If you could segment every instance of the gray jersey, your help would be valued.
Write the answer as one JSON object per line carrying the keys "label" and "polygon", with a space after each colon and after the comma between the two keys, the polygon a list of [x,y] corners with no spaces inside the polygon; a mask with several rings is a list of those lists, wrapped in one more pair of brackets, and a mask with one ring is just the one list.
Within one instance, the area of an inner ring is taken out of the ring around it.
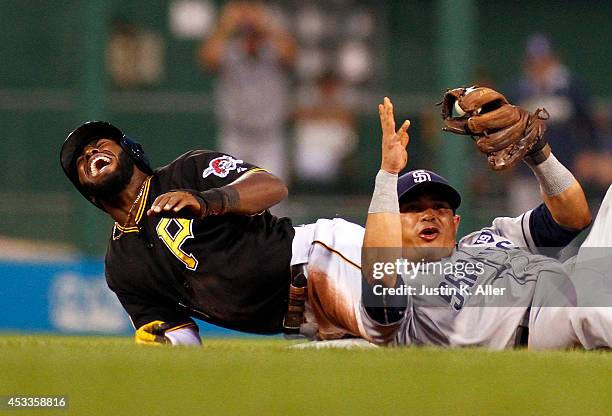
{"label": "gray jersey", "polygon": [[[407,297],[408,306],[397,320],[373,318],[362,303],[360,311],[368,339],[381,344],[395,343],[400,345],[483,346],[493,349],[501,349],[514,346],[520,326],[529,325],[529,348],[537,349],[582,347],[589,348],[612,347],[612,256],[610,252],[612,244],[612,185],[606,195],[588,236],[580,248],[577,256],[562,264],[555,260],[536,253],[539,247],[563,247],[579,233],[558,226],[543,205],[516,218],[496,218],[490,226],[463,237],[450,257],[434,263],[418,263],[402,275],[405,288],[412,288]],[[469,271],[466,264],[473,264]]]}
{"label": "gray jersey", "polygon": [[554,284],[568,279],[560,263],[547,257],[530,253],[518,248],[480,247],[470,246],[456,249],[450,257],[434,263],[422,263],[416,266],[421,270],[404,276],[405,285],[411,289],[408,323],[396,339],[400,343],[429,344],[447,346],[485,346],[496,349],[506,348],[516,344],[519,327],[523,324],[536,292],[536,281],[544,279]]}
{"label": "gray jersey", "polygon": [[412,264],[411,270],[403,275],[404,283],[410,295],[409,309],[396,339],[399,344],[428,344],[448,346],[484,346],[496,349],[506,348],[515,345],[520,326],[526,322],[526,316],[536,291],[536,280],[543,279],[553,282],[565,281],[567,277],[560,263],[550,258],[534,253],[535,247],[529,225],[529,220],[532,210],[516,218],[496,218],[491,226],[463,237],[451,256],[439,262]]}

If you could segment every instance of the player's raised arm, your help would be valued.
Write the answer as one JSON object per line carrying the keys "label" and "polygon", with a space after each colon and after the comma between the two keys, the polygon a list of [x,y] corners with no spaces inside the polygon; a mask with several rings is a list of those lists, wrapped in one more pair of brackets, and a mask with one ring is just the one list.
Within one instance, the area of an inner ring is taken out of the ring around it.
{"label": "player's raised arm", "polygon": [[[396,132],[393,105],[390,99],[385,96],[383,104],[378,106],[382,132],[382,147],[381,168],[376,176],[375,187],[368,212],[362,252],[362,265],[364,277],[372,284],[374,263],[387,262],[393,262],[402,256],[402,232],[397,189],[398,174],[408,163],[408,154],[406,148],[409,141],[408,128],[410,123],[407,119]],[[394,272],[382,279],[383,286],[395,287],[397,276]]]}
{"label": "player's raised arm", "polygon": [[526,157],[525,162],[533,172],[539,183],[541,196],[556,223],[566,228],[581,230],[587,227],[591,222],[592,218],[583,189],[572,173],[554,156],[549,145],[545,144],[543,148],[532,155]]}

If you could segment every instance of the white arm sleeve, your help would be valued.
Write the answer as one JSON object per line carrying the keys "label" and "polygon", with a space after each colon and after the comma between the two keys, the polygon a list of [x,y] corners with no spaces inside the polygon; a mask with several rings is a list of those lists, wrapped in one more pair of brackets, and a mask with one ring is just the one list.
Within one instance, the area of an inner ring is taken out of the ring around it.
{"label": "white arm sleeve", "polygon": [[197,329],[192,326],[188,326],[190,327],[185,327],[174,330],[170,330],[165,332],[165,337],[171,341],[172,345],[188,345],[201,346],[201,341]]}

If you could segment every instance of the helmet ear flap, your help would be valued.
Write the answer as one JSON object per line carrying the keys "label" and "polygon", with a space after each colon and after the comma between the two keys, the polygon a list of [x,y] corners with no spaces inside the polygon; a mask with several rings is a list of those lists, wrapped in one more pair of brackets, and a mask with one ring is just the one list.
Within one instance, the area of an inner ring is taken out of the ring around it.
{"label": "helmet ear flap", "polygon": [[152,174],[153,170],[150,165],[150,163],[141,145],[133,140],[129,136],[123,135],[119,141],[119,143],[123,149],[129,156],[140,170],[147,174]]}

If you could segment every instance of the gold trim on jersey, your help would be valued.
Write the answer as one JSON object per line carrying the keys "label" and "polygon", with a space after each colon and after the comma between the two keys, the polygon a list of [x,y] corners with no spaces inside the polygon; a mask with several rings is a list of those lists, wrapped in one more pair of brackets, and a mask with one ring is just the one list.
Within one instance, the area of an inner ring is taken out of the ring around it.
{"label": "gold trim on jersey", "polygon": [[331,252],[337,255],[342,259],[360,270],[361,270],[361,266],[354,262],[350,260],[341,253],[338,251],[328,246],[324,243],[318,240],[314,240],[312,244],[318,244],[320,245]]}
{"label": "gold trim on jersey", "polygon": [[247,171],[242,174],[239,178],[242,178],[249,174],[262,171],[263,172],[269,173],[266,169],[262,168],[254,168],[252,169]]}
{"label": "gold trim on jersey", "polygon": [[146,180],[145,188],[143,192],[143,196],[140,202],[135,219],[135,223],[138,224],[141,220],[147,204],[148,195],[150,187],[150,182],[152,178],[152,176],[148,176],[150,177]]}
{"label": "gold trim on jersey", "polygon": [[115,230],[118,230],[122,233],[130,233],[139,232],[140,228],[138,225],[141,220],[145,210],[147,203],[148,196],[150,188],[150,182],[153,176],[149,176],[145,181],[143,193],[136,212],[135,221],[136,225],[134,226],[124,227],[119,224],[115,222],[113,230],[113,235],[115,234]]}

